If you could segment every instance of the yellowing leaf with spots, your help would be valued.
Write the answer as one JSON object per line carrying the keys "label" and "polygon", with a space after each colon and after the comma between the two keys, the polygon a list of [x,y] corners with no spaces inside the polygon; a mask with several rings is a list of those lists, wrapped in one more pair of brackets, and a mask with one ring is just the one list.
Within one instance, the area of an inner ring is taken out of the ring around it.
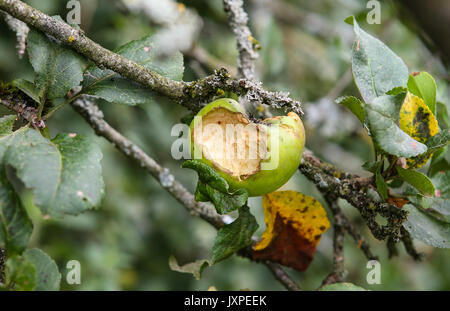
{"label": "yellowing leaf with spots", "polygon": [[[438,133],[439,129],[437,119],[422,99],[408,92],[407,96],[406,96],[400,111],[399,123],[401,129],[414,139],[422,143],[426,143],[429,139]],[[407,164],[409,168],[417,168],[422,166],[431,158],[432,154],[428,153],[424,153],[424,154],[408,159]]]}
{"label": "yellowing leaf with spots", "polygon": [[256,260],[269,260],[302,271],[306,270],[313,258],[316,247],[320,240],[322,234],[329,228],[330,224],[327,218],[326,213],[321,205],[315,198],[293,191],[281,191],[267,194],[263,196],[263,204],[266,227],[266,231],[262,234],[262,239],[258,244],[254,246],[253,257]]}

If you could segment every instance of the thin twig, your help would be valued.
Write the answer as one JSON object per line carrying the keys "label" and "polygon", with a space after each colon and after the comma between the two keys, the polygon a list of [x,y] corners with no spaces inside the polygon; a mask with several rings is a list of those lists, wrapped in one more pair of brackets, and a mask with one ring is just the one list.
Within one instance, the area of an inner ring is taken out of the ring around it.
{"label": "thin twig", "polygon": [[45,124],[43,120],[39,120],[38,113],[38,109],[34,107],[27,105],[27,101],[17,97],[9,96],[3,96],[0,99],[0,104],[6,107],[15,112],[19,115],[24,119],[31,123],[35,128],[44,128]]}
{"label": "thin twig", "polygon": [[327,194],[325,198],[332,212],[334,220],[333,229],[334,227],[333,238],[333,266],[332,271],[323,281],[321,286],[334,283],[341,282],[345,280],[346,273],[344,265],[344,245],[345,229],[344,224],[343,215],[339,207],[337,202],[337,198],[331,194]]}
{"label": "thin twig", "polygon": [[378,256],[374,255],[371,250],[370,247],[369,243],[366,241],[364,237],[359,234],[357,230],[354,226],[347,218],[344,214],[342,214],[343,224],[346,231],[354,240],[357,245],[357,247],[361,250],[368,260],[378,260]]}
{"label": "thin twig", "polygon": [[252,81],[257,81],[256,77],[254,63],[258,55],[254,48],[253,37],[249,28],[247,25],[248,21],[248,16],[243,7],[244,3],[243,0],[223,0],[224,9],[227,14],[229,24],[237,40],[237,46],[239,54],[238,61],[238,72],[240,77]]}
{"label": "thin twig", "polygon": [[[400,239],[401,235],[400,231],[402,227],[402,223],[406,220],[407,212],[391,204],[383,202],[378,202],[370,198],[367,194],[367,185],[356,182],[352,179],[340,179],[334,175],[326,173],[335,169],[324,170],[317,162],[323,162],[310,155],[303,156],[299,169],[302,173],[317,186],[318,190],[325,194],[331,193],[337,197],[344,199],[357,209],[376,239],[383,240],[390,237],[397,241]],[[379,225],[376,220],[377,215],[387,218],[387,225]],[[327,167],[332,167],[332,164],[327,164]]]}
{"label": "thin twig", "polygon": [[413,242],[412,238],[410,234],[406,229],[402,228],[402,241],[408,254],[416,261],[420,261],[424,259],[424,254],[417,251],[413,243]]}
{"label": "thin twig", "polygon": [[4,12],[0,12],[0,16],[4,15],[3,16],[3,17],[9,28],[16,33],[17,42],[16,46],[17,52],[19,59],[23,59],[22,58],[25,53],[27,35],[28,37],[29,28],[26,24]]}
{"label": "thin twig", "polygon": [[270,270],[276,279],[285,286],[285,288],[291,291],[300,291],[301,289],[296,282],[294,282],[286,272],[281,268],[279,264],[268,261],[264,262],[264,263]]}

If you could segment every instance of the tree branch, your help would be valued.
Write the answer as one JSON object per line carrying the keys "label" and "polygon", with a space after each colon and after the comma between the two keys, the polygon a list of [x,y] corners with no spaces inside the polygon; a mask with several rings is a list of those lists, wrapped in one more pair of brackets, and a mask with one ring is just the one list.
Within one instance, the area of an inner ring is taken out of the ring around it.
{"label": "tree branch", "polygon": [[16,33],[17,40],[17,44],[16,46],[17,52],[19,59],[21,59],[25,53],[26,45],[26,41],[29,30],[28,26],[24,23],[18,19],[14,18],[8,14],[3,12],[0,12],[0,16],[4,15],[3,16],[5,21],[10,29]]}
{"label": "tree branch", "polygon": [[63,22],[53,18],[41,12],[18,0],[0,0],[0,9],[5,11],[14,17],[57,39],[63,44],[72,48],[92,61],[101,68],[108,68],[126,77],[147,87],[164,96],[176,101],[194,112],[198,111],[204,103],[216,96],[218,90],[230,91],[245,97],[250,101],[265,104],[278,108],[286,107],[297,113],[302,114],[300,103],[290,98],[287,92],[269,92],[261,88],[261,84],[243,79],[236,80],[231,78],[225,69],[218,70],[214,75],[192,82],[184,82],[171,80],[124,57],[104,48],[87,37],[82,30],[78,30]]}
{"label": "tree branch", "polygon": [[291,291],[300,291],[301,289],[280,266],[279,264],[268,261],[263,262],[269,269],[277,280],[285,286],[285,288]]}
{"label": "tree branch", "polygon": [[[403,223],[406,219],[408,213],[391,204],[383,202],[378,202],[369,197],[367,193],[367,180],[355,178],[349,179],[336,177],[335,173],[331,174],[328,173],[338,171],[329,164],[325,164],[308,152],[304,152],[302,162],[298,169],[310,180],[315,183],[320,192],[326,194],[331,193],[337,197],[344,199],[356,208],[357,208],[372,233],[377,239],[382,240],[391,237],[397,242],[402,235],[400,231]],[[387,221],[387,225],[379,225],[376,220],[377,215],[385,217]],[[324,166],[329,168],[323,170]]]}
{"label": "tree branch", "polygon": [[21,92],[17,90],[12,90],[9,85],[0,85],[0,104],[15,112],[24,119],[31,123],[35,128],[44,128],[45,124],[43,120],[39,120],[38,115],[38,108],[28,105],[28,98]]}
{"label": "tree branch", "polygon": [[325,198],[332,212],[334,220],[333,229],[334,227],[333,238],[333,266],[332,271],[323,281],[321,287],[325,285],[339,282],[343,282],[345,279],[346,273],[344,265],[344,243],[345,231],[343,215],[338,205],[336,197],[328,193]]}
{"label": "tree branch", "polygon": [[238,61],[238,72],[240,77],[253,81],[257,81],[254,66],[254,61],[258,56],[258,55],[254,48],[253,37],[249,28],[247,25],[248,21],[248,16],[243,7],[244,4],[242,0],[223,0],[224,9],[227,14],[229,24],[237,40],[237,46],[239,54]]}

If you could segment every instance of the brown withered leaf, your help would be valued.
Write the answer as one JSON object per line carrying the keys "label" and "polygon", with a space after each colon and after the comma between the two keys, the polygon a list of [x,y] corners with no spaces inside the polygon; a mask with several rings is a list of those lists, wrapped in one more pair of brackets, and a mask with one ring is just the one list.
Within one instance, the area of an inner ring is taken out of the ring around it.
{"label": "brown withered leaf", "polygon": [[263,200],[263,204],[266,226],[266,230],[263,234],[260,242],[254,246],[252,255],[255,260],[268,260],[302,271],[306,270],[313,259],[316,247],[320,240],[322,234],[329,228],[330,224],[327,218],[326,213],[319,202],[312,197],[301,194],[294,191],[281,191],[264,195]]}

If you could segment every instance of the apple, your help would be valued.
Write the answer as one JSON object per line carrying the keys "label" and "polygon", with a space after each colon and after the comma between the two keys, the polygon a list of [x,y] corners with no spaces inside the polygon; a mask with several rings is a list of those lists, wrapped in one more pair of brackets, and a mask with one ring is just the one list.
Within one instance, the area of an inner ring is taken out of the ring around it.
{"label": "apple", "polygon": [[233,99],[221,98],[210,103],[200,110],[190,125],[191,157],[200,160],[211,167],[228,182],[232,191],[243,187],[249,192],[249,196],[258,196],[275,191],[286,183],[296,171],[300,163],[305,142],[305,133],[303,124],[297,113],[289,112],[287,116],[279,116],[262,120],[251,120],[247,115],[241,105]]}

